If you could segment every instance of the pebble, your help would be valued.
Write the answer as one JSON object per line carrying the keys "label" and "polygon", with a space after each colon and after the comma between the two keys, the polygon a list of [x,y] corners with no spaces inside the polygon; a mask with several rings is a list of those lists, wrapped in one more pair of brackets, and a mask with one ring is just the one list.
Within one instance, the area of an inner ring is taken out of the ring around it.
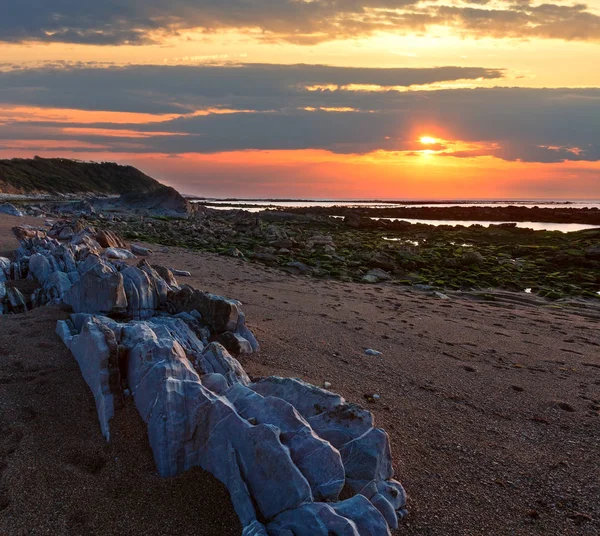
{"label": "pebble", "polygon": [[382,354],[383,353],[373,349],[366,349],[365,352],[366,355],[373,356],[381,356]]}
{"label": "pebble", "polygon": [[326,389],[330,389],[332,386],[332,384],[330,382],[326,381],[323,384],[324,388]]}

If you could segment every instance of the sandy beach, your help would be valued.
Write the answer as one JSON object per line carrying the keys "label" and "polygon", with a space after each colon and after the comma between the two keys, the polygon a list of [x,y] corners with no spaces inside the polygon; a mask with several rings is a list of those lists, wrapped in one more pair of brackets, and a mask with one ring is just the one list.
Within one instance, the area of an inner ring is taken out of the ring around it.
{"label": "sandy beach", "polygon": [[[192,272],[192,277],[178,279],[199,289],[239,299],[262,349],[242,363],[251,376],[279,375],[297,377],[320,386],[327,381],[349,401],[364,404],[390,436],[396,475],[409,493],[409,514],[396,533],[410,535],[594,535],[600,533],[600,342],[597,319],[566,312],[557,307],[478,302],[465,298],[440,299],[407,288],[311,279],[229,257],[153,245],[151,262]],[[0,534],[113,534],[234,535],[242,532],[223,485],[199,469],[165,481],[156,475],[143,424],[130,404],[115,417],[110,445],[100,433],[93,400],[73,358],[54,333],[55,322],[69,313],[51,306],[20,316],[0,316]],[[9,230],[16,224],[40,225],[41,219],[0,216],[0,255],[9,256],[18,243]],[[383,352],[379,358],[365,355],[367,347]],[[376,403],[367,400],[373,393],[382,397]]]}

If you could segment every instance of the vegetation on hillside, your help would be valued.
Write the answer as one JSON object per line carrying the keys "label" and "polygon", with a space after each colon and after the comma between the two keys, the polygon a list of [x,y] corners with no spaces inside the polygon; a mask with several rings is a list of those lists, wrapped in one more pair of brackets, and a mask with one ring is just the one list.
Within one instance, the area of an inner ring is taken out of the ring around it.
{"label": "vegetation on hillside", "polygon": [[0,160],[0,193],[42,193],[61,194],[89,192],[118,195],[132,192],[149,193],[157,191],[163,188],[161,184],[132,166],[124,166],[109,162],[94,163],[60,158],[45,159],[37,156],[32,159],[20,159]]}

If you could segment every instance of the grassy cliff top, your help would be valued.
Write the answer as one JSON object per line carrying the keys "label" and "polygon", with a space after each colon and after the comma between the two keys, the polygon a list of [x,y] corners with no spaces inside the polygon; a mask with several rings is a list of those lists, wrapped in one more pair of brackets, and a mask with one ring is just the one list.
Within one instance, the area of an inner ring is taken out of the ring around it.
{"label": "grassy cliff top", "polygon": [[49,159],[38,157],[31,159],[18,159],[0,160],[0,193],[49,193],[53,194],[86,193],[112,194],[117,195],[134,192],[141,193],[151,193],[162,189],[164,185],[131,166],[124,166],[109,162],[95,163],[59,158]]}

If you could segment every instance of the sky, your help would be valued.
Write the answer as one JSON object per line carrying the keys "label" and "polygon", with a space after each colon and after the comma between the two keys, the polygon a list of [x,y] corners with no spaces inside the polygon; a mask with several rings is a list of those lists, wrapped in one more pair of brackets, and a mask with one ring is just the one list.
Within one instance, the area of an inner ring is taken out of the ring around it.
{"label": "sky", "polygon": [[208,197],[369,199],[600,199],[600,0],[590,2],[510,0],[121,0],[0,0],[0,158],[59,157],[130,164],[183,193]]}

